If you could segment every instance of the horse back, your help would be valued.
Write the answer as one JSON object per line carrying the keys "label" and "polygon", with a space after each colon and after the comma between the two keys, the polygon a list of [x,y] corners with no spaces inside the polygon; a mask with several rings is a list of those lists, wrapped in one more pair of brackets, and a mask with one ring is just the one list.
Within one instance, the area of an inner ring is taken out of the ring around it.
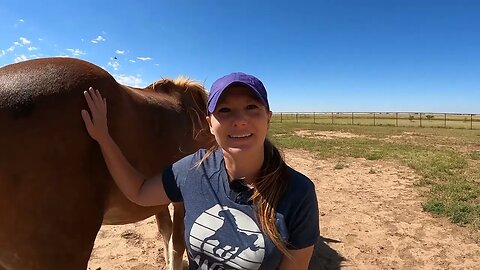
{"label": "horse back", "polygon": [[[104,201],[109,188],[108,177],[98,146],[89,138],[79,112],[86,107],[82,92],[90,86],[116,88],[120,87],[109,74],[100,68],[81,60],[62,58],[53,58],[27,61],[0,68],[0,242],[0,265],[11,265],[13,269],[36,269],[35,263],[42,263],[44,268],[54,262],[44,262],[45,254],[67,252],[64,257],[59,256],[59,260],[69,261],[75,252],[80,252],[79,259],[83,261],[87,258],[96,233],[102,222]],[[31,260],[15,260],[18,254]],[[44,243],[48,243],[52,248],[46,247]]]}

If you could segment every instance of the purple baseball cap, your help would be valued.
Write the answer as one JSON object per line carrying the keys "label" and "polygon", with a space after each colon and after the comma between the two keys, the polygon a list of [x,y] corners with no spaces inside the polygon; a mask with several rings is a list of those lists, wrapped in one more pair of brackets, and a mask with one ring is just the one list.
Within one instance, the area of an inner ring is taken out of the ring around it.
{"label": "purple baseball cap", "polygon": [[217,105],[219,98],[226,88],[235,83],[239,83],[243,84],[253,90],[255,94],[259,99],[266,107],[269,111],[269,105],[267,97],[267,93],[265,88],[263,84],[259,79],[252,75],[250,75],[240,72],[235,72],[220,78],[213,83],[210,90],[208,98],[208,112],[213,113]]}

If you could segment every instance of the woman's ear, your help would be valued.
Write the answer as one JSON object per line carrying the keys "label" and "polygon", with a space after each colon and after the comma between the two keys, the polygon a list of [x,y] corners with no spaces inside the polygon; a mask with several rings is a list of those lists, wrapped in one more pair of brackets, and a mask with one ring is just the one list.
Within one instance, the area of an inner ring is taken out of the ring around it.
{"label": "woman's ear", "polygon": [[207,115],[206,118],[207,121],[209,126],[210,133],[213,135],[215,135],[213,130],[212,128],[211,119],[210,115]]}

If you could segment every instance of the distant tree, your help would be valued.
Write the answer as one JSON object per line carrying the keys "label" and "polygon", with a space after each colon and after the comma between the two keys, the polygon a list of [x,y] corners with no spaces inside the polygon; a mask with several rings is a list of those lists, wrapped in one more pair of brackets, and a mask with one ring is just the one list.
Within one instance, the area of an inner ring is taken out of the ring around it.
{"label": "distant tree", "polygon": [[414,115],[409,115],[409,120],[412,121],[414,120]]}
{"label": "distant tree", "polygon": [[428,120],[432,120],[434,117],[434,115],[426,115],[426,117]]}

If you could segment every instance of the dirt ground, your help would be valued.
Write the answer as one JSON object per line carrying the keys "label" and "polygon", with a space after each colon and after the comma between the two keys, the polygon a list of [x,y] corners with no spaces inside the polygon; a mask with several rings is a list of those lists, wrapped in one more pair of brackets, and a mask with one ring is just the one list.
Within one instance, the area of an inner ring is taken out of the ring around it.
{"label": "dirt ground", "polygon": [[[316,186],[320,210],[321,234],[324,240],[317,244],[309,269],[480,269],[480,245],[474,241],[467,229],[452,224],[446,219],[433,217],[428,213],[422,211],[420,190],[414,187],[416,176],[411,169],[394,163],[380,160],[351,159],[343,160],[343,168],[339,170],[338,160],[316,160],[310,152],[298,150],[286,150],[285,155],[289,164],[312,179]],[[165,265],[162,243],[157,233],[155,219],[152,217],[139,223],[117,226],[103,226],[97,237],[88,268],[94,270],[125,269],[164,269]]]}

